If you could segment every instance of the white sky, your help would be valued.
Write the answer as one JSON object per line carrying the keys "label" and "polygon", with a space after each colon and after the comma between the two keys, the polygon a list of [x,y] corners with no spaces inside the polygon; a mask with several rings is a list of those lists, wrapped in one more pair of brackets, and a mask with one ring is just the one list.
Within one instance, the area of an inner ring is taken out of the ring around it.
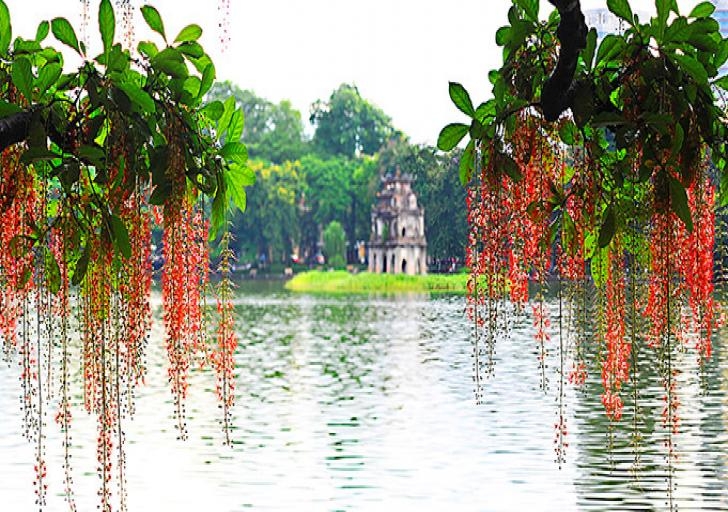
{"label": "white sky", "polygon": [[[486,73],[500,64],[500,49],[494,44],[495,31],[506,22],[510,0],[230,0],[230,46],[223,54],[220,49],[218,0],[198,1],[152,0],[151,4],[161,12],[169,40],[186,24],[196,23],[204,27],[203,44],[215,61],[219,80],[228,79],[272,101],[288,99],[300,110],[307,125],[310,104],[317,99],[326,99],[341,82],[355,83],[364,97],[381,108],[392,117],[394,126],[410,136],[412,142],[434,144],[440,129],[447,123],[462,120],[462,116],[450,102],[447,91],[449,80],[460,82],[469,90],[476,105],[491,95]],[[39,21],[63,15],[79,30],[82,4],[80,0],[5,0],[11,12],[14,36],[33,37]],[[151,38],[137,7],[147,2],[132,0],[136,8],[137,40]],[[633,10],[654,13],[654,2],[650,0],[631,0]],[[91,0],[92,8],[89,34],[96,37],[98,0]],[[606,7],[606,0],[582,0],[583,9]],[[679,0],[680,10],[687,13],[698,0]],[[543,16],[551,10],[546,0],[541,0]],[[92,37],[90,46],[97,52],[101,44]]]}

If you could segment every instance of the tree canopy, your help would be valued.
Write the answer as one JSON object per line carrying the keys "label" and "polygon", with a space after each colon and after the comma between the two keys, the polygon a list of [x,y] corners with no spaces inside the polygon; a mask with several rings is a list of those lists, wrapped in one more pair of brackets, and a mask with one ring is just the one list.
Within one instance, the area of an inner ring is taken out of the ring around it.
{"label": "tree canopy", "polygon": [[286,161],[294,161],[302,157],[307,151],[307,142],[304,136],[304,128],[300,112],[293,108],[289,100],[283,100],[277,104],[256,95],[253,91],[240,89],[237,85],[228,81],[215,83],[208,94],[208,100],[225,100],[229,97],[233,97],[238,108],[243,108],[245,123],[241,139],[245,142],[251,158],[262,159],[276,164],[280,164]]}
{"label": "tree canopy", "polygon": [[319,100],[312,105],[310,119],[315,128],[313,142],[315,147],[325,154],[352,158],[361,154],[374,155],[396,131],[391,124],[391,119],[380,109],[363,98],[355,85],[341,84],[331,95],[328,101]]}

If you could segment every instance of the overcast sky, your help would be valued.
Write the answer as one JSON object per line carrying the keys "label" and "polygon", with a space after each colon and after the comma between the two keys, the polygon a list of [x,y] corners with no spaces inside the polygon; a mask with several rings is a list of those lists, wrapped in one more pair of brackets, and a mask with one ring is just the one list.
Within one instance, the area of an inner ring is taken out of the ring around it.
{"label": "overcast sky", "polygon": [[[505,23],[509,0],[230,0],[230,44],[223,53],[220,43],[218,1],[152,0],[164,19],[168,39],[172,39],[183,26],[194,22],[204,27],[203,43],[215,62],[219,79],[231,81],[275,102],[289,98],[307,122],[310,104],[319,98],[324,99],[342,82],[356,83],[362,95],[392,117],[394,125],[417,143],[434,143],[443,125],[463,118],[450,102],[447,91],[448,80],[460,82],[470,91],[476,104],[488,98],[491,92],[486,73],[500,64],[500,49],[494,44],[495,31]],[[14,35],[33,37],[39,20],[65,16],[76,28],[81,24],[81,0],[5,0],[11,11]],[[99,1],[91,0],[90,45],[98,52],[96,12]],[[136,24],[137,40],[157,37],[150,35],[137,8]],[[632,0],[633,9],[654,13],[654,2],[650,0]],[[606,7],[606,0],[581,0],[584,9]],[[680,8],[687,13],[698,0],[679,0]],[[551,10],[546,1],[542,0],[542,16]],[[131,0],[136,7],[144,2]]]}

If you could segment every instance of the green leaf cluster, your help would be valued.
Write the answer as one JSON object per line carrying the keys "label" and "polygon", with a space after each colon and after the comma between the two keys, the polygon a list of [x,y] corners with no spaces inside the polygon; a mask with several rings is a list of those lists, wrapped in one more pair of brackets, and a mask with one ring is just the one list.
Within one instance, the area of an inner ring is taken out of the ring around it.
{"label": "green leaf cluster", "polygon": [[[146,5],[140,9],[147,24],[161,39],[161,46],[152,41],[140,41],[138,49],[143,61],[139,63],[116,39],[116,18],[111,0],[100,0],[97,23],[104,51],[96,56],[90,55],[69,21],[61,17],[39,23],[34,39],[13,38],[9,11],[4,1],[0,2],[0,118],[27,112],[29,120],[24,140],[22,162],[50,187],[48,216],[38,219],[36,243],[56,224],[72,225],[74,235],[68,256],[75,284],[81,283],[94,254],[88,248],[98,242],[111,248],[116,262],[122,262],[133,254],[128,229],[123,220],[121,199],[140,189],[149,196],[145,208],[158,204],[166,209],[181,208],[184,198],[208,196],[212,199],[212,230],[214,234],[224,227],[230,208],[246,209],[246,188],[255,183],[255,175],[247,165],[247,148],[241,141],[245,117],[234,101],[204,101],[217,75],[212,61],[199,42],[203,30],[195,23],[182,28],[172,42],[168,42],[162,17],[154,7]],[[49,34],[85,59],[78,69],[65,71],[62,52],[44,43]],[[183,190],[175,192],[175,172],[184,174]],[[50,277],[56,275],[53,265],[48,265]]]}

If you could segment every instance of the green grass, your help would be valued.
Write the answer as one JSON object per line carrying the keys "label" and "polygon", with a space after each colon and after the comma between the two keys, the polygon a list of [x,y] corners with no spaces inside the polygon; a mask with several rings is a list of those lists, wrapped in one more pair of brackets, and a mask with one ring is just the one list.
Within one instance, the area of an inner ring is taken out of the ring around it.
{"label": "green grass", "polygon": [[352,274],[345,271],[318,271],[314,270],[297,274],[284,285],[286,289],[297,292],[348,293],[393,293],[404,292],[465,293],[468,274],[435,274],[414,276],[399,274],[375,274],[367,272]]}

